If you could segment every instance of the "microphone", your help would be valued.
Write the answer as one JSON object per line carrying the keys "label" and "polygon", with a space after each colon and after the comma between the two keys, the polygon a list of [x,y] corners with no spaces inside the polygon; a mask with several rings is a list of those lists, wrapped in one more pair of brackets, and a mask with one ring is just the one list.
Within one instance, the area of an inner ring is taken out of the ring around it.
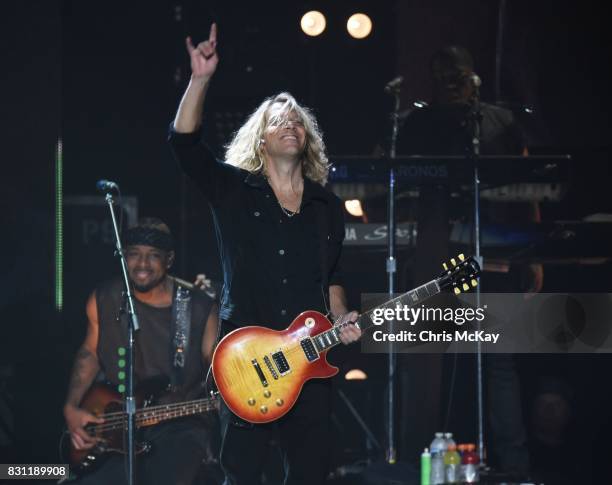
{"label": "microphone", "polygon": [[403,76],[398,76],[386,84],[384,91],[387,93],[394,93],[399,92],[399,90],[400,86],[403,81]]}
{"label": "microphone", "polygon": [[117,183],[107,180],[103,179],[96,182],[96,186],[97,190],[103,193],[108,193],[114,191],[119,191],[119,187]]}
{"label": "microphone", "polygon": [[478,88],[481,86],[482,82],[481,78],[475,73],[472,73],[469,78],[471,83],[474,86],[472,87]]}

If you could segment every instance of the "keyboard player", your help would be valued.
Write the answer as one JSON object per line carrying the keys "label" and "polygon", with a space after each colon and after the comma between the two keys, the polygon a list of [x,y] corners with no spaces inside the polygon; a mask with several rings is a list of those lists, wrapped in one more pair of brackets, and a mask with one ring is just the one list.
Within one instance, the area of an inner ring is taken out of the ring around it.
{"label": "keyboard player", "polygon": [[[449,45],[435,53],[430,63],[433,98],[428,106],[414,111],[406,118],[399,134],[397,151],[398,155],[436,155],[443,156],[470,155],[472,148],[473,131],[470,117],[480,81],[474,72],[472,55],[464,48]],[[486,371],[489,411],[490,448],[500,470],[504,472],[527,475],[529,468],[525,428],[521,411],[520,388],[512,355],[487,355]],[[442,426],[447,404],[441,397],[443,369],[447,366],[440,355],[412,355],[404,354],[401,362],[402,388],[402,436],[410,440],[400,444],[404,449],[405,456],[417,456],[420,449]],[[449,186],[420,186],[417,207],[417,222],[418,232],[414,264],[412,270],[414,282],[426,281],[439,272],[440,261],[448,260],[450,253],[449,243],[451,210]],[[528,155],[523,135],[512,113],[506,109],[480,102],[480,155]],[[483,283],[488,291],[514,291],[537,292],[542,288],[543,274],[541,265],[529,265],[521,268],[516,268],[495,282],[488,274]],[[540,222],[539,204],[533,201],[520,203],[492,203],[482,207],[483,218],[491,222],[526,221]],[[456,426],[451,418],[450,430],[461,432],[460,423],[471,428],[465,431],[472,437],[477,424],[457,419]],[[466,356],[459,356],[459,372],[473,374],[473,361]],[[453,409],[459,409],[459,393],[455,392]],[[461,393],[469,397],[473,407],[475,393]],[[416,389],[423,399],[412,399]],[[467,377],[459,374],[457,380]]]}

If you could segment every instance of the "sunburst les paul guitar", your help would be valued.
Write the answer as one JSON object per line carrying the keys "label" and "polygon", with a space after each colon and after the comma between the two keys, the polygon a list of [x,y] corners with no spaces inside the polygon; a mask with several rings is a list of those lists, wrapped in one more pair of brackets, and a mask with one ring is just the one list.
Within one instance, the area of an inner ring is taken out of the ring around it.
{"label": "sunburst les paul guitar", "polygon": [[[63,454],[70,464],[70,471],[79,477],[94,470],[112,453],[126,454],[124,435],[127,427],[127,416],[122,396],[109,385],[97,383],[90,388],[82,400],[80,407],[105,421],[99,424],[89,424],[85,428],[88,433],[99,440],[93,448],[85,450],[79,450],[73,447],[70,439],[64,440]],[[136,428],[151,426],[170,420],[204,413],[218,409],[219,402],[216,397],[159,405],[153,405],[160,395],[165,393],[168,387],[168,379],[162,377],[148,379],[138,386],[135,393],[137,409],[135,416]],[[136,454],[146,453],[152,448],[148,442],[137,441],[135,445]]]}
{"label": "sunburst les paul guitar", "polygon": [[[340,342],[341,325],[335,326],[321,313],[314,311],[305,311],[296,317],[288,328],[283,331],[277,331],[257,326],[242,327],[226,335],[217,345],[212,362],[213,374],[220,394],[231,411],[244,420],[254,423],[264,423],[274,421],[288,412],[295,403],[304,384],[308,379],[333,377],[339,370],[327,362],[327,352]],[[372,325],[371,317],[374,311],[381,308],[394,308],[398,305],[414,306],[447,289],[452,289],[457,294],[476,286],[480,268],[475,259],[460,255],[443,264],[444,271],[435,279],[362,314],[354,324],[363,331]]]}

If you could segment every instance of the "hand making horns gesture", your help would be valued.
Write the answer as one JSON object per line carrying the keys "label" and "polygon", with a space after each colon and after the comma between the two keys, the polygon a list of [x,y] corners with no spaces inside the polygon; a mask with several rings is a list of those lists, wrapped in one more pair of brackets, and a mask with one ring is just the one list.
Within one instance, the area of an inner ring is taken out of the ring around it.
{"label": "hand making horns gesture", "polygon": [[190,37],[186,37],[186,45],[190,58],[192,73],[192,78],[206,81],[210,79],[215,72],[219,59],[216,51],[217,43],[217,27],[214,22],[211,26],[208,40],[201,42],[196,46],[194,46]]}

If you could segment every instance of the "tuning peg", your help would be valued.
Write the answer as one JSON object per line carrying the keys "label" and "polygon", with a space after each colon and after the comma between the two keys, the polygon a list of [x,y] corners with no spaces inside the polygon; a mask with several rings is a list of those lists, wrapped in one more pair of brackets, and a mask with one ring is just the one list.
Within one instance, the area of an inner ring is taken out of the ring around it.
{"label": "tuning peg", "polygon": [[448,267],[446,263],[443,263],[442,265],[444,270],[447,271],[448,271]]}
{"label": "tuning peg", "polygon": [[461,292],[461,291],[458,287],[454,287],[454,291],[455,295],[459,295]]}
{"label": "tuning peg", "polygon": [[468,284],[464,282],[462,288],[463,286],[463,290],[465,291],[468,291],[469,290],[469,286]]}
{"label": "tuning peg", "polygon": [[464,254],[460,254],[459,253],[458,258],[461,262],[465,261],[465,257]]}
{"label": "tuning peg", "polygon": [[450,261],[453,266],[454,266],[458,265],[456,264],[456,260],[453,258],[452,257]]}
{"label": "tuning peg", "polygon": [[471,282],[472,287],[476,287],[478,284],[477,280],[476,279],[472,279]]}

